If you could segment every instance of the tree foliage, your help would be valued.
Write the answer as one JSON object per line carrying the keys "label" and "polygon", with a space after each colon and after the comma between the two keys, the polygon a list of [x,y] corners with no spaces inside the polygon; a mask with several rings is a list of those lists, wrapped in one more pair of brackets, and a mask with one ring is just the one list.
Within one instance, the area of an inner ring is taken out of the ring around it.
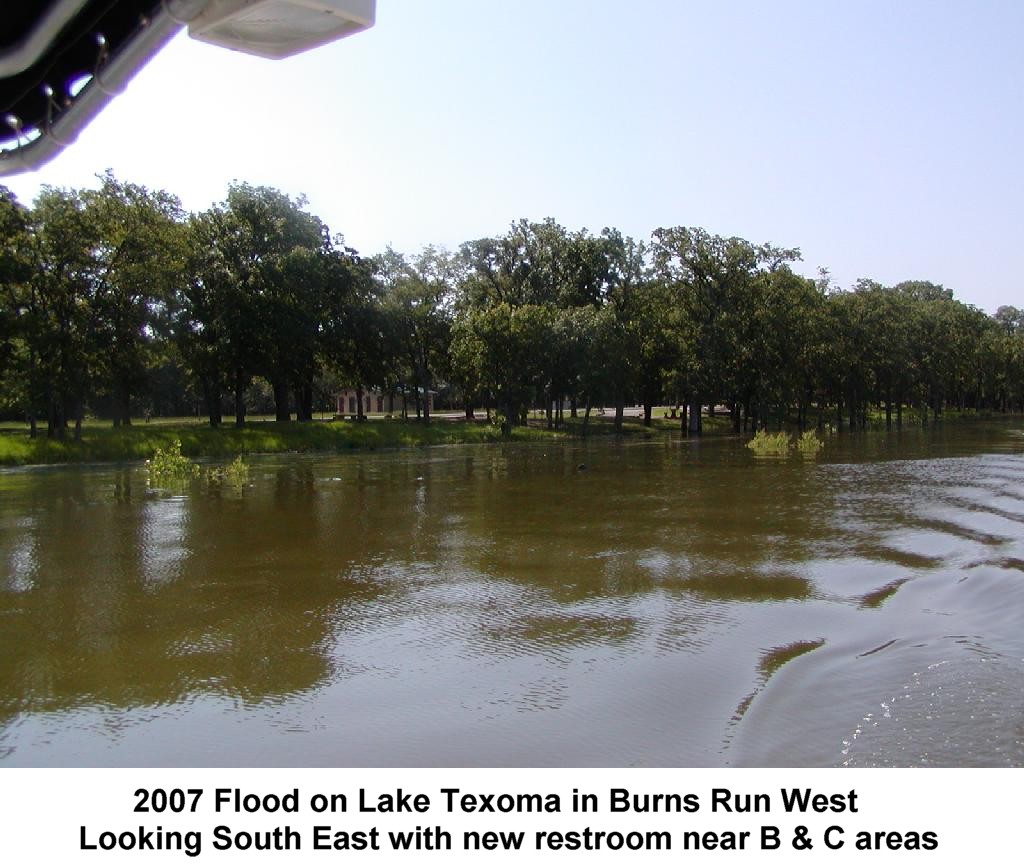
{"label": "tree foliage", "polygon": [[356,389],[363,418],[363,393],[374,389],[398,395],[429,423],[431,394],[467,412],[484,405],[506,429],[522,422],[529,408],[542,407],[552,428],[564,424],[566,413],[589,420],[593,406],[614,407],[619,425],[625,405],[642,404],[649,425],[654,404],[677,407],[683,429],[699,434],[703,409],[727,408],[735,430],[821,425],[864,427],[875,410],[899,426],[908,407],[920,418],[937,418],[948,409],[1024,411],[1024,312],[1007,304],[991,316],[958,300],[949,288],[920,279],[889,286],[863,279],[847,290],[796,273],[799,250],[716,235],[696,227],[660,227],[647,243],[614,230],[570,230],[552,219],[515,221],[502,235],[468,241],[454,252],[430,246],[411,256],[392,250],[364,259],[297,200],[273,188],[234,183],[221,203],[187,216],[173,195],[121,181],[107,172],[91,190],[44,189],[29,207],[0,187],[0,409],[60,438],[89,412],[125,425],[140,414],[202,412],[217,426],[228,411],[241,426],[251,407],[274,410],[278,419],[306,420],[340,385]]}

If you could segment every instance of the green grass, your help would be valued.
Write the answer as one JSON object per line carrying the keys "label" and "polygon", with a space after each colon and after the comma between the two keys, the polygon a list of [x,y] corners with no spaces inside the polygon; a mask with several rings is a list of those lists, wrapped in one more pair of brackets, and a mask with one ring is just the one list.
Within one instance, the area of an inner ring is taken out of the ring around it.
{"label": "green grass", "polygon": [[[678,436],[680,422],[655,413],[651,427],[645,427],[639,417],[625,417],[621,431],[615,431],[613,415],[591,416],[585,426],[582,414],[575,421],[567,416],[563,429],[548,431],[543,418],[532,418],[528,426],[514,428],[507,439],[481,415],[475,423],[435,418],[428,427],[414,421],[372,419],[362,423],[347,421],[317,421],[305,423],[250,420],[242,429],[229,424],[214,430],[195,418],[151,420],[116,429],[102,420],[88,420],[83,427],[82,439],[51,440],[42,433],[35,440],[28,436],[28,427],[17,422],[0,424],[0,466],[70,463],[142,461],[153,458],[158,449],[168,450],[176,440],[181,442],[181,454],[190,458],[231,459],[245,454],[300,452],[333,452],[501,442],[547,442],[558,439],[611,436],[648,439]],[[788,435],[768,435],[762,431],[747,444],[755,455],[784,456],[795,446]],[[721,413],[713,418],[703,417],[704,434],[732,434],[730,417]],[[814,433],[807,433],[795,445],[806,458],[815,456],[822,445]],[[975,418],[967,414],[958,418]]]}
{"label": "green grass", "polygon": [[158,420],[115,429],[107,422],[94,421],[83,426],[82,439],[52,440],[41,434],[35,440],[29,437],[27,428],[15,423],[0,430],[0,465],[18,465],[93,462],[139,461],[153,458],[157,450],[167,450],[180,440],[181,454],[190,458],[232,458],[244,454],[298,452],[334,452],[499,442],[546,442],[554,439],[618,435],[645,438],[659,437],[678,430],[678,421],[655,417],[651,428],[643,427],[641,419],[627,417],[620,433],[614,429],[614,416],[592,417],[584,426],[582,416],[575,420],[567,419],[563,429],[548,431],[543,420],[532,420],[528,426],[515,427],[506,439],[496,427],[483,421],[471,422],[435,419],[428,427],[414,421],[373,419],[360,423],[344,421],[287,422],[251,421],[239,429],[229,423],[215,430],[192,419]]}
{"label": "green grass", "polygon": [[122,428],[85,426],[81,441],[49,439],[43,434],[34,439],[28,437],[27,432],[17,429],[0,432],[0,465],[14,465],[143,460],[152,458],[157,449],[168,450],[176,440],[181,442],[181,454],[190,457],[234,457],[241,454],[295,452],[337,452],[360,449],[369,450],[465,443],[486,443],[509,439],[513,441],[547,440],[566,436],[564,432],[551,432],[533,427],[514,429],[510,438],[503,438],[498,430],[484,423],[436,421],[427,427],[416,422],[387,421],[282,423],[272,422],[251,423],[242,428],[227,426],[217,429],[194,424],[143,424]]}
{"label": "green grass", "polygon": [[[528,425],[514,428],[507,439],[479,413],[477,422],[435,418],[428,427],[412,420],[373,418],[361,423],[350,421],[278,422],[251,416],[244,428],[235,428],[228,419],[219,429],[210,429],[204,420],[193,417],[139,421],[128,427],[113,428],[108,420],[86,419],[80,439],[52,440],[43,432],[33,440],[28,435],[28,427],[16,422],[0,424],[0,466],[96,462],[142,461],[153,458],[157,450],[167,450],[180,440],[181,454],[190,458],[231,458],[247,454],[295,452],[334,452],[499,442],[544,442],[556,439],[619,435],[647,439],[679,433],[680,420],[667,418],[668,408],[657,408],[649,428],[637,416],[625,416],[621,431],[615,430],[613,414],[594,415],[584,424],[582,411],[576,420],[566,415],[562,429],[548,431],[542,414],[532,415]],[[704,433],[731,433],[731,419],[723,415],[703,419]]]}

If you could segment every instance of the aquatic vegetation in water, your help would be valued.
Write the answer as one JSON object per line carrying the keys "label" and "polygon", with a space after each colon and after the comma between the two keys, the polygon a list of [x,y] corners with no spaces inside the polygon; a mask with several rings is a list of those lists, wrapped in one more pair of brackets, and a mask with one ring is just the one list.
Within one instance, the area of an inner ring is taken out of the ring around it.
{"label": "aquatic vegetation in water", "polygon": [[796,447],[803,458],[815,457],[824,445],[823,441],[819,440],[814,431],[808,430],[803,433],[796,443]]}
{"label": "aquatic vegetation in water", "polygon": [[789,436],[783,432],[771,434],[764,430],[760,430],[746,445],[755,455],[761,456],[768,455],[783,456],[788,455],[791,445]]}
{"label": "aquatic vegetation in water", "polygon": [[197,464],[182,454],[180,440],[175,439],[166,449],[156,448],[152,458],[145,462],[150,484],[159,486],[175,483],[180,483],[199,476],[201,471]]}
{"label": "aquatic vegetation in water", "polygon": [[773,456],[786,457],[794,447],[803,458],[812,458],[823,448],[824,444],[813,431],[806,431],[794,442],[787,433],[781,432],[771,434],[761,429],[746,445],[756,456]]}
{"label": "aquatic vegetation in water", "polygon": [[250,469],[240,454],[228,465],[208,468],[206,472],[207,481],[211,483],[228,485],[240,487],[247,483]]}

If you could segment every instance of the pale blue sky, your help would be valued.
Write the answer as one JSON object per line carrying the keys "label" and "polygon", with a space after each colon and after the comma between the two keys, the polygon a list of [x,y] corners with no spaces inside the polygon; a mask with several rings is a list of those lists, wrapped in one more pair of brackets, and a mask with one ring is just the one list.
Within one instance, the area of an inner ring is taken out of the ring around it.
{"label": "pale blue sky", "polygon": [[669,2],[665,0],[380,0],[374,29],[284,62],[250,58],[179,37],[148,66],[69,151],[38,173],[5,182],[24,200],[31,200],[41,183],[86,187],[108,165],[119,177],[174,192],[195,211],[223,198],[232,178],[308,195],[312,210],[365,255],[389,245],[405,252],[502,232],[513,219],[553,217],[570,228],[615,226],[640,239],[659,226],[700,225],[713,232],[802,248],[806,274],[825,265],[843,287],[864,276],[891,283],[904,279],[930,279],[954,288],[960,298],[991,311],[1000,304],[1024,305],[1016,254],[1024,234],[1024,50],[1024,2]]}

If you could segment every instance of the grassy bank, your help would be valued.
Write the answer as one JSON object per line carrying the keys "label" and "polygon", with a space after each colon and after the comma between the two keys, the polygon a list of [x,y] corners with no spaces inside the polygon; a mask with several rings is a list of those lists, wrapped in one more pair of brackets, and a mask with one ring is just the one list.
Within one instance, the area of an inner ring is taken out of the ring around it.
{"label": "grassy bank", "polygon": [[[27,427],[16,424],[0,425],[0,466],[96,462],[140,461],[151,458],[157,449],[167,449],[176,440],[180,441],[183,455],[193,458],[227,458],[248,454],[300,452],[331,452],[504,442],[546,442],[550,440],[615,435],[641,439],[679,435],[679,421],[656,415],[648,429],[634,416],[625,418],[621,432],[616,432],[611,415],[587,420],[567,420],[561,431],[547,431],[544,419],[531,419],[528,426],[515,428],[507,439],[490,424],[436,419],[427,427],[414,421],[372,419],[362,423],[347,421],[317,421],[309,423],[254,421],[239,429],[229,425],[214,430],[194,420],[156,420],[116,429],[96,419],[84,426],[81,440],[52,440],[43,435],[30,439]],[[730,417],[720,414],[713,418],[703,417],[704,435],[732,434]],[[944,419],[960,421],[983,418],[973,414],[949,414]],[[908,422],[904,416],[904,431],[922,427]],[[872,419],[870,427],[876,430],[885,428]]]}
{"label": "grassy bank", "polygon": [[[52,440],[43,435],[33,439],[20,429],[0,430],[0,465],[21,465],[80,462],[144,460],[151,457],[157,448],[167,449],[175,439],[181,441],[183,454],[192,457],[229,457],[241,454],[294,452],[339,452],[360,449],[366,450],[451,444],[496,442],[503,439],[497,428],[481,423],[438,421],[426,426],[413,422],[383,421],[294,423],[256,422],[239,429],[230,426],[214,429],[200,425],[178,424],[141,424],[123,428],[88,426],[83,429],[81,440]],[[531,427],[514,430],[510,439],[514,441],[544,440],[566,435]]]}

